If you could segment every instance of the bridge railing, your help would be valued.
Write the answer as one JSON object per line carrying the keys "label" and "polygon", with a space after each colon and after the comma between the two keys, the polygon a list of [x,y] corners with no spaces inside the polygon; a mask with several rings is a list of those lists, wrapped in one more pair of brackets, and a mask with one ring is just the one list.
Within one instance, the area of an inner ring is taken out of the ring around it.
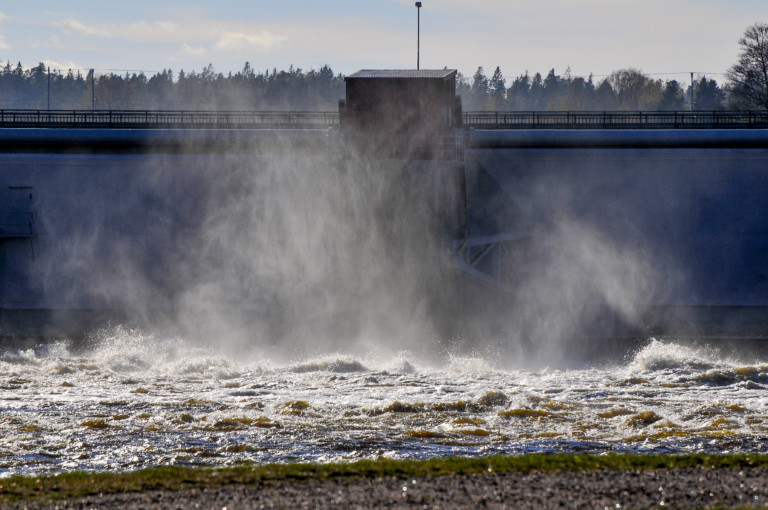
{"label": "bridge railing", "polygon": [[464,113],[464,128],[497,129],[673,129],[677,128],[688,129],[768,128],[768,111],[714,111],[698,112],[694,111],[674,112],[538,112],[534,111],[528,112],[477,111]]}
{"label": "bridge railing", "polygon": [[67,127],[78,128],[214,128],[220,129],[267,128],[320,128],[337,127],[339,123],[338,112],[289,112],[201,111],[117,110],[0,110],[0,127],[22,127],[45,128]]}
{"label": "bridge railing", "polygon": [[[300,128],[337,128],[340,123],[338,112],[278,111],[198,111],[160,110],[0,110],[0,127],[68,128],[128,128],[189,129],[202,128],[217,129]],[[646,112],[564,112],[560,111],[540,112],[471,111],[463,114],[464,128],[495,129],[659,129],[768,128],[768,111]]]}

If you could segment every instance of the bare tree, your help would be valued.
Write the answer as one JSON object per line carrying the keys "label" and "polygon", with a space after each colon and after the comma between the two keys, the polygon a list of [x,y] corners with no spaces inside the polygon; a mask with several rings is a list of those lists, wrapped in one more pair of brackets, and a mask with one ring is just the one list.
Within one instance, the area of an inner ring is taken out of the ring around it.
{"label": "bare tree", "polygon": [[739,41],[741,52],[737,63],[732,66],[726,74],[732,93],[749,107],[768,109],[768,24],[762,23],[756,23],[746,29],[744,35]]}

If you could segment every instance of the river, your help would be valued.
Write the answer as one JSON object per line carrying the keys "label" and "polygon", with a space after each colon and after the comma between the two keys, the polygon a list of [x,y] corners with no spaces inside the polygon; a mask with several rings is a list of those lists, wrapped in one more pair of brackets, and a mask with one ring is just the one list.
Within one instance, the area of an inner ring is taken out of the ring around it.
{"label": "river", "polygon": [[87,349],[70,350],[64,343],[23,350],[6,350],[0,357],[0,476],[46,474],[77,470],[96,471],[127,470],[164,465],[230,465],[242,462],[338,462],[380,458],[424,458],[449,455],[470,456],[540,452],[764,452],[768,443],[768,360],[740,359],[711,347],[679,343],[672,339],[650,338],[618,359],[563,369],[544,366],[534,369],[504,367],[493,355],[444,354],[426,362],[405,350],[394,354],[300,353],[271,357],[258,350],[225,355],[216,348],[115,327]]}

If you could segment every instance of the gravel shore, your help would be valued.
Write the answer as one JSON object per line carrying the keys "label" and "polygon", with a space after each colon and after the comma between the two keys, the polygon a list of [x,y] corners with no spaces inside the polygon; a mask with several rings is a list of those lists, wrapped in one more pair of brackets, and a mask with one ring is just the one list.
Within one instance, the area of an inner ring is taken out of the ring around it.
{"label": "gravel shore", "polygon": [[247,486],[230,486],[174,491],[153,491],[95,496],[51,503],[19,502],[9,508],[24,509],[52,508],[67,509],[117,508],[123,509],[182,509],[193,508],[227,510],[262,508],[502,508],[655,508],[663,506],[673,508],[695,508],[768,507],[768,467],[736,469],[717,469],[699,468],[664,470],[604,470],[587,472],[531,473],[516,472],[500,474],[454,475],[410,479],[394,478],[343,478],[324,481],[287,481]]}

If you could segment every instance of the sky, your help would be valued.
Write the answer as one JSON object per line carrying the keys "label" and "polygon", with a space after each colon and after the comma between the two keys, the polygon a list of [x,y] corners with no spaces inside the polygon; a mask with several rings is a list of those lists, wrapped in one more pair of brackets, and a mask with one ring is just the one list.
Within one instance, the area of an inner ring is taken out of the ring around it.
{"label": "sky", "polygon": [[223,0],[211,1],[189,0],[6,0],[0,3],[0,60],[32,67],[41,62],[56,69],[96,69],[98,73],[143,71],[149,75],[165,69],[199,71],[211,63],[217,72],[237,72],[248,61],[255,70],[299,68],[306,71],[328,65],[337,73],[350,74],[360,69],[407,69],[416,67],[417,40],[417,16],[420,29],[420,61],[422,69],[457,69],[469,78],[480,65],[489,77],[499,65],[508,83],[525,72],[546,74],[552,68],[561,76],[569,67],[572,77],[594,75],[597,80],[618,69],[635,68],[655,78],[689,81],[690,71],[723,82],[722,74],[737,60],[738,42],[746,27],[757,22],[768,22],[768,0],[423,0],[419,11],[411,0]]}

